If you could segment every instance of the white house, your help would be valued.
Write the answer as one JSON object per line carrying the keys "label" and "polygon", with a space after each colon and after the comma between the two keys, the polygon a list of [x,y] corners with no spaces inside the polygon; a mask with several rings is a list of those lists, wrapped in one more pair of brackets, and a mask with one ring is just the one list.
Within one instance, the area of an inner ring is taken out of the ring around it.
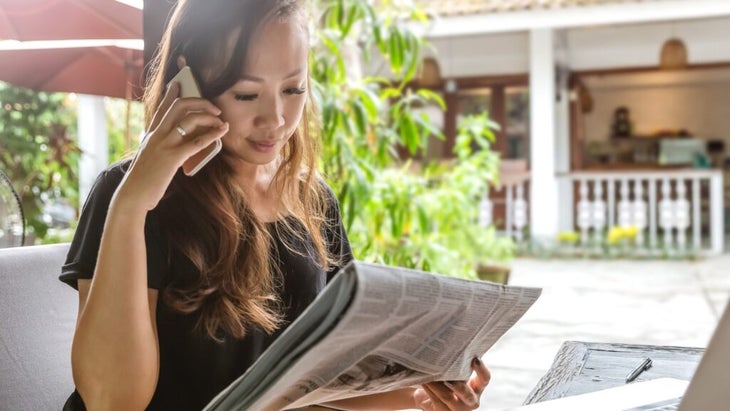
{"label": "white house", "polygon": [[[491,117],[502,125],[496,145],[509,165],[529,168],[528,179],[511,179],[505,167],[506,209],[499,217],[510,234],[526,232],[534,239],[554,239],[559,231],[579,230],[585,239],[614,225],[636,225],[649,247],[690,247],[715,253],[723,251],[725,200],[730,188],[723,185],[723,172],[730,164],[730,86],[730,0],[485,0],[477,1],[419,0],[415,1],[437,18],[420,28],[435,48],[440,77],[434,88],[442,93],[450,108],[441,118],[447,135],[452,134],[458,114],[488,109]],[[618,134],[613,128],[618,107],[626,107],[631,127]],[[669,39],[677,39],[669,47],[664,65],[660,67],[660,53]],[[448,150],[448,141],[435,150]]]}

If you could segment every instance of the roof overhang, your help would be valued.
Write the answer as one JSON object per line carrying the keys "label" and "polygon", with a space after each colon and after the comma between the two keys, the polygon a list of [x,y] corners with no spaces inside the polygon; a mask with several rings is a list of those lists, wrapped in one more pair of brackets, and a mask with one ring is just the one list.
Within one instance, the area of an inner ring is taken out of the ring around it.
{"label": "roof overhang", "polygon": [[555,9],[478,14],[440,18],[436,18],[428,23],[416,25],[416,30],[421,34],[431,38],[522,31],[545,28],[557,29],[595,26],[683,20],[730,16],[730,0],[668,0],[660,2],[622,3]]}

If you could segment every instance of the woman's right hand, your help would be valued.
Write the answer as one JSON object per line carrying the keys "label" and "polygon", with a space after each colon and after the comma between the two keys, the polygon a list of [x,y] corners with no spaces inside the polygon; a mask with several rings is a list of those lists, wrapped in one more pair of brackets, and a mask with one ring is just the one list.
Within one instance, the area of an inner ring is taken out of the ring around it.
{"label": "woman's right hand", "polygon": [[[146,212],[156,207],[177,171],[187,159],[227,133],[230,125],[219,118],[221,111],[211,101],[201,98],[178,98],[180,87],[179,83],[172,83],[168,89],[153,117],[149,129],[116,195],[115,202],[118,206],[120,202],[135,209]],[[194,132],[200,128],[207,130],[199,134]],[[178,130],[178,126],[186,132],[184,136]]]}

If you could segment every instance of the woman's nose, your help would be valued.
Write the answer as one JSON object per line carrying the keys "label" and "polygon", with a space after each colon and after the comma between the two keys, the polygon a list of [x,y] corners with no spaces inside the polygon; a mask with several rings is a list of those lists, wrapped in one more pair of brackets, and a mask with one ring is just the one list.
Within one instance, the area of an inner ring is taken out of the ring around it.
{"label": "woman's nose", "polygon": [[274,98],[269,101],[261,105],[258,115],[254,121],[254,126],[260,128],[266,128],[275,129],[284,125],[284,120],[282,107],[282,103],[279,98]]}

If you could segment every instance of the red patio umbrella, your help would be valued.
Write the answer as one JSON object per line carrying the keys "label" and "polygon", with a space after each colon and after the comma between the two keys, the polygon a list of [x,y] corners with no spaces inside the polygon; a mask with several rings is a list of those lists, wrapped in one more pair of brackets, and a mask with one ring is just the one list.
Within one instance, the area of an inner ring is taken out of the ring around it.
{"label": "red patio umbrella", "polygon": [[[0,0],[0,40],[18,40],[20,44],[5,43],[0,48],[0,81],[37,90],[72,92],[128,99],[127,118],[127,138],[129,142],[129,100],[141,97],[143,57],[142,45],[143,31],[143,14],[141,9],[115,0]],[[71,47],[61,45],[36,47],[33,41],[94,40],[103,39],[107,42]],[[139,44],[135,47],[118,47],[110,44],[109,39],[136,39]]]}
{"label": "red patio umbrella", "polygon": [[[0,41],[0,80],[19,86],[44,91],[73,92],[130,99],[139,97],[141,93],[141,75],[143,63],[142,40],[143,36],[143,14],[142,9],[128,5],[129,1],[105,0],[0,0],[0,40],[16,40],[23,43]],[[111,40],[137,40],[135,46],[114,47]],[[34,41],[51,41],[55,44],[39,44]],[[71,48],[64,40],[75,43]],[[80,40],[85,40],[86,44],[78,44]]]}
{"label": "red patio umbrella", "polygon": [[42,91],[72,92],[129,99],[140,98],[142,91],[143,50],[139,49],[116,47],[107,42],[92,46],[67,48],[19,49],[0,49],[0,80],[14,85]]}
{"label": "red patio umbrella", "polygon": [[0,40],[11,39],[22,41],[80,39],[142,39],[143,27],[143,15],[142,10],[115,0],[0,0]]}

